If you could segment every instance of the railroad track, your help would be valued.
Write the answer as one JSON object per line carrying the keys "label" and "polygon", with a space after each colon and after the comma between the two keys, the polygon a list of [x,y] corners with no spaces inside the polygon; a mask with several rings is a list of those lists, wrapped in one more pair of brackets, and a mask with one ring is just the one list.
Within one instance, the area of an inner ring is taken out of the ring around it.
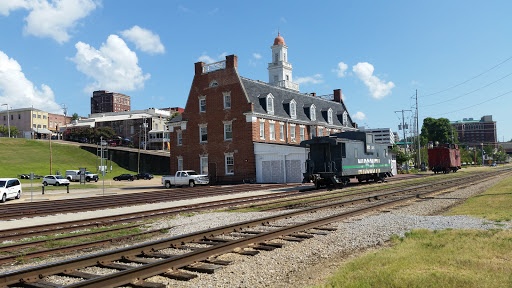
{"label": "railroad track", "polygon": [[[229,263],[217,260],[216,256],[226,253],[238,253],[246,255],[255,255],[257,250],[270,250],[278,248],[282,244],[273,242],[276,238],[287,241],[301,241],[332,230],[324,225],[384,208],[396,206],[405,202],[458,187],[471,185],[493,175],[501,175],[497,173],[485,174],[445,181],[436,188],[429,184],[361,198],[302,209],[278,215],[228,225],[216,228],[141,244],[121,249],[11,272],[0,275],[0,285],[6,286],[59,287],[64,285],[55,283],[60,276],[73,277],[73,283],[67,283],[65,287],[115,287],[123,285],[132,285],[138,287],[166,287],[162,284],[152,282],[148,278],[158,275],[175,279],[185,280],[193,278],[195,274],[184,272],[180,269],[210,273]],[[331,209],[331,216],[299,222],[292,217],[325,209],[351,206],[355,204],[365,204],[364,207],[338,213],[339,209]],[[97,269],[109,269],[110,273],[101,276]],[[507,170],[499,173],[510,173]],[[279,223],[285,219],[287,223]]]}

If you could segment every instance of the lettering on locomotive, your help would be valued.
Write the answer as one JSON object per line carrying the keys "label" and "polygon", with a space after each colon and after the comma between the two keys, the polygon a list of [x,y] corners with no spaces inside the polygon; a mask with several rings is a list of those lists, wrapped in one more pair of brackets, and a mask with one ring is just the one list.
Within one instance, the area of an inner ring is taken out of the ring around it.
{"label": "lettering on locomotive", "polygon": [[358,174],[365,174],[380,173],[381,171],[380,167],[375,169],[364,169],[358,170]]}

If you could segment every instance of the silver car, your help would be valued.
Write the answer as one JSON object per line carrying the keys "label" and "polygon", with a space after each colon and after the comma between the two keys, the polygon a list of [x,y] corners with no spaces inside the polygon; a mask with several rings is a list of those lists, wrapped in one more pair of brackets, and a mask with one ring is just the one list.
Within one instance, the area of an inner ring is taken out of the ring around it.
{"label": "silver car", "polygon": [[60,175],[47,175],[43,177],[42,183],[44,186],[51,185],[58,186],[62,185],[67,186],[70,184],[69,180],[65,178]]}

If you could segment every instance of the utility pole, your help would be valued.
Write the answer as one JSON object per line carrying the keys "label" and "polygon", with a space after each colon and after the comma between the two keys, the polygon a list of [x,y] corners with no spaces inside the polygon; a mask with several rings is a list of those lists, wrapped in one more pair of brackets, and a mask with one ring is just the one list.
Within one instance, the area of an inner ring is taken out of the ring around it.
{"label": "utility pole", "polygon": [[421,156],[420,139],[419,134],[420,136],[419,125],[418,99],[417,88],[416,90],[416,121],[417,139],[417,161],[418,169],[420,168],[421,160]]}
{"label": "utility pole", "polygon": [[[406,157],[406,159],[408,154],[407,151],[407,146],[406,131],[405,133],[406,126],[404,112],[408,111],[411,112],[413,112],[410,110],[402,110],[398,111],[394,111],[395,113],[400,112],[402,113],[402,124],[403,132],[404,144],[404,148]],[[409,164],[407,159],[406,166],[406,170],[408,174],[409,172]]]}
{"label": "utility pole", "polygon": [[50,160],[50,175],[54,174],[52,172],[52,153],[51,138],[51,133],[49,139],[49,144]]}

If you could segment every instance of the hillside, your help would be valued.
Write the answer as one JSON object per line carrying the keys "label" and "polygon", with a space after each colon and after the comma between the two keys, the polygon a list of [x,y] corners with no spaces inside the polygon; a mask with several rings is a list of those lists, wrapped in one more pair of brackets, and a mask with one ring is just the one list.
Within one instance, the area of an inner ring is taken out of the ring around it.
{"label": "hillside", "polygon": [[[97,159],[96,155],[81,149],[77,146],[72,145],[58,144],[52,141],[52,171],[50,174],[50,156],[49,141],[39,140],[17,139],[4,138],[0,138],[0,178],[7,177],[15,177],[20,174],[28,174],[32,172],[38,175],[43,175],[54,174],[57,170],[64,174],[66,170],[78,169],[84,167],[93,173],[97,173]],[[112,162],[112,173],[107,173],[105,178],[108,179],[123,173],[134,173],[118,166],[116,163]]]}

